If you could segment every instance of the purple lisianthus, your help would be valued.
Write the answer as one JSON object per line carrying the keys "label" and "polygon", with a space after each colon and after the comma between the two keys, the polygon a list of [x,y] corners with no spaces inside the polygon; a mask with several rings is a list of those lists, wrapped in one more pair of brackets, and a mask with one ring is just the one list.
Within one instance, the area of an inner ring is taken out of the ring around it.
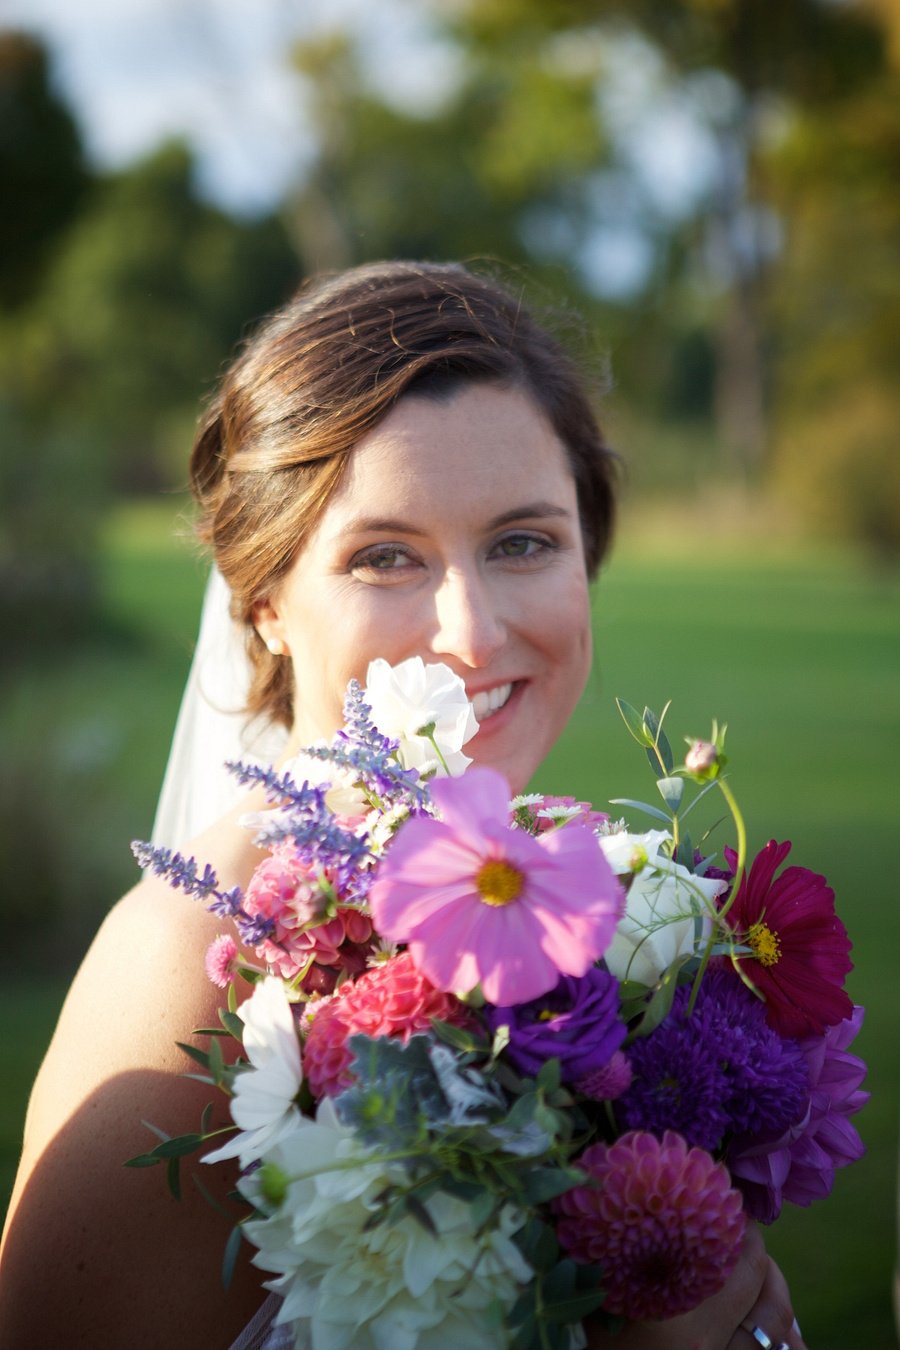
{"label": "purple lisianthus", "polygon": [[562,1081],[573,1084],[605,1068],[626,1036],[626,1027],[618,1017],[618,981],[606,971],[592,966],[582,977],[562,976],[553,990],[539,998],[516,1006],[499,1007],[487,1006],[484,1011],[490,1028],[495,1031],[504,1024],[509,1027],[509,1042],[505,1054],[514,1066],[526,1076],[535,1076],[549,1058],[559,1059]]}
{"label": "purple lisianthus", "polygon": [[850,1018],[827,1028],[822,1036],[807,1036],[798,1042],[807,1063],[810,1087],[809,1106],[803,1117],[788,1130],[767,1140],[736,1136],[725,1157],[736,1186],[743,1192],[746,1211],[759,1222],[772,1223],[777,1217],[785,1200],[803,1207],[831,1193],[835,1170],[860,1158],[865,1150],[859,1135],[849,1119],[868,1101],[869,1093],[859,1088],[867,1070],[862,1060],[846,1051],[862,1024],[864,1010],[856,1005]]}

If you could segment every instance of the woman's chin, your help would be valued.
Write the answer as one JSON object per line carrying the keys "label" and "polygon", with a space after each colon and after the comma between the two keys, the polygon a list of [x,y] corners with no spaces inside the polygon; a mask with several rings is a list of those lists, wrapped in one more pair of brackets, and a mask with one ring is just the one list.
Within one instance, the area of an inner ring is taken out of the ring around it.
{"label": "woman's chin", "polygon": [[470,756],[475,763],[496,769],[508,780],[512,797],[525,791],[543,756],[543,738],[540,746],[536,746],[536,724],[528,707],[531,682],[524,680],[514,684],[512,693],[504,706],[481,721],[477,735],[463,747],[464,753]]}

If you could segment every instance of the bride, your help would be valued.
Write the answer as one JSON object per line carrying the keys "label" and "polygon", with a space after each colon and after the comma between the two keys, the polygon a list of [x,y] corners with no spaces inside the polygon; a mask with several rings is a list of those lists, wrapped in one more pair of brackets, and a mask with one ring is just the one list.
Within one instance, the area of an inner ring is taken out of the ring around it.
{"label": "bride", "polygon": [[[252,792],[232,801],[220,766],[238,736],[240,753],[270,754],[274,728],[282,756],[338,728],[344,689],[374,658],[442,660],[463,677],[481,726],[466,753],[501,770],[520,793],[562,730],[584,687],[591,660],[589,584],[609,542],[613,512],[613,465],[574,367],[512,294],[457,266],[398,263],[363,267],[309,287],[258,332],[228,374],[199,431],[191,462],[201,530],[224,580],[208,601],[205,632],[230,628],[222,598],[230,594],[231,628],[245,639],[242,703],[214,688],[231,661],[228,639],[211,662],[199,650],[165,788],[160,833],[166,842],[213,864],[224,886],[246,883],[258,857],[237,819],[261,803]],[[110,912],[74,981],[30,1101],[22,1159],[4,1239],[0,1308],[0,1342],[10,1349],[89,1346],[93,1350],[229,1347],[266,1298],[259,1273],[245,1259],[226,1293],[219,1277],[230,1219],[189,1183],[179,1204],[171,1200],[156,1169],[124,1171],[121,1162],[148,1147],[145,1119],[175,1135],[199,1120],[208,1089],[182,1076],[188,1064],[174,1043],[215,1019],[220,994],[203,976],[203,956],[220,922],[148,876]],[[688,1315],[663,1323],[631,1324],[609,1341],[595,1331],[589,1343],[631,1349],[802,1350],[783,1279],[752,1229],[737,1267],[722,1291]],[[203,1182],[222,1207],[236,1176],[217,1166]]]}

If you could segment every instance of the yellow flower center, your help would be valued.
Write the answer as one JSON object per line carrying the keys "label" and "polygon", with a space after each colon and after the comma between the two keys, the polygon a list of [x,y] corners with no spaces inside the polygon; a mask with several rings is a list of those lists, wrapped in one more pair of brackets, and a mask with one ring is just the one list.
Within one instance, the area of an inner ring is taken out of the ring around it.
{"label": "yellow flower center", "polygon": [[777,964],[781,955],[781,946],[779,936],[762,922],[756,922],[748,931],[748,941],[757,960],[766,967]]}
{"label": "yellow flower center", "polygon": [[524,885],[524,874],[507,862],[501,860],[487,862],[480,868],[475,878],[475,883],[481,899],[484,903],[493,907],[503,907],[519,898]]}

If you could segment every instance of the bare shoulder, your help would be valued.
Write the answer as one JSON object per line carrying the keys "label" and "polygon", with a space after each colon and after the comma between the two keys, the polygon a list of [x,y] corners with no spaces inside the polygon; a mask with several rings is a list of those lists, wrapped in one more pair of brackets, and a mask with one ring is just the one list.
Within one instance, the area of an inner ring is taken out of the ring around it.
{"label": "bare shoulder", "polygon": [[110,912],[75,978],[32,1095],[19,1174],[5,1237],[0,1292],[0,1341],[10,1347],[60,1343],[105,1346],[227,1346],[261,1300],[259,1277],[245,1265],[228,1296],[221,1287],[221,1260],[231,1224],[201,1196],[191,1172],[222,1201],[235,1180],[223,1166],[204,1170],[193,1157],[186,1162],[183,1198],[177,1202],[168,1194],[162,1169],[125,1169],[124,1162],[154,1143],[144,1120],[174,1135],[196,1129],[205,1104],[214,1100],[219,1123],[228,1123],[221,1097],[210,1088],[183,1076],[193,1066],[175,1042],[189,1040],[192,1029],[213,1024],[223,995],[203,975],[203,953],[221,924],[197,905],[153,880],[142,882]]}

